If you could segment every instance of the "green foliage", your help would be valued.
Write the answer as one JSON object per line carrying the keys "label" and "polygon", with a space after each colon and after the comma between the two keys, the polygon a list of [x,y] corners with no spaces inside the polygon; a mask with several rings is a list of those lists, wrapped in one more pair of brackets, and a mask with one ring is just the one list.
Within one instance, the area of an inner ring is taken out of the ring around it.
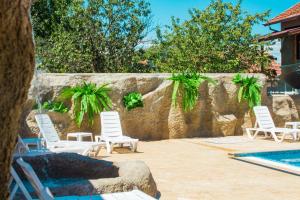
{"label": "green foliage", "polygon": [[189,11],[191,17],[184,22],[172,17],[172,24],[163,29],[157,28],[157,40],[148,49],[139,48],[142,41],[146,36],[151,24],[151,17],[150,4],[145,0],[120,0],[116,1],[108,0],[41,0],[33,2],[31,12],[35,37],[38,67],[49,72],[69,72],[73,73],[88,72],[178,72],[186,70],[195,71],[203,73],[210,72],[244,72],[252,68],[264,72],[270,64],[270,59],[268,53],[270,49],[269,42],[257,42],[258,35],[252,34],[252,27],[265,21],[269,13],[250,14],[242,10],[240,0],[235,4],[221,0],[212,0],[210,5],[206,9],[202,10],[196,8]]}
{"label": "green foliage", "polygon": [[[54,112],[65,113],[67,113],[69,110],[69,108],[65,106],[63,102],[49,101],[45,101],[47,102],[44,102],[41,106],[42,109]],[[34,109],[38,109],[39,106],[36,104],[34,107]]]}
{"label": "green foliage", "polygon": [[259,82],[258,78],[253,76],[251,77],[243,77],[239,74],[238,74],[233,78],[232,82],[239,86],[240,86],[238,94],[238,101],[240,102],[243,100],[247,101],[250,108],[252,108],[261,104],[261,89],[262,87],[259,83]]}
{"label": "green foliage", "polygon": [[133,92],[129,93],[123,97],[123,101],[124,105],[128,111],[133,109],[137,107],[143,107],[143,105],[142,94],[138,92]]}
{"label": "green foliage", "polygon": [[40,0],[34,1],[31,11],[37,50],[37,60],[41,69],[51,72],[127,72],[132,66],[137,47],[142,39],[146,36],[150,23],[150,5],[144,0],[117,0],[119,1],[103,0]]}
{"label": "green foliage", "polygon": [[177,74],[173,74],[171,78],[167,79],[173,81],[172,103],[173,106],[176,106],[177,102],[178,95],[179,93],[182,97],[182,102],[184,110],[185,111],[191,111],[194,107],[195,106],[199,96],[199,91],[198,91],[200,86],[204,81],[208,81],[210,83],[214,83],[216,82],[212,79],[195,72],[184,72]]}
{"label": "green foliage", "polygon": [[[266,50],[269,48],[266,43],[257,41],[257,35],[252,34],[253,25],[259,24],[266,20],[268,12],[257,14],[250,14],[242,10],[240,1],[235,5],[229,2],[225,2],[221,0],[212,0],[211,4],[205,10],[195,9],[190,10],[190,19],[182,22],[178,19],[172,18],[172,24],[166,27],[165,32],[157,28],[157,35],[158,39],[155,45],[148,49],[144,56],[147,60],[152,60],[159,69],[159,71],[168,72],[172,71],[177,72],[183,71],[187,69],[203,73],[212,72],[241,72],[246,70],[253,66],[267,66],[270,61]],[[261,50],[264,46],[265,50]]]}
{"label": "green foliage", "polygon": [[107,87],[107,83],[98,87],[93,83],[88,83],[84,82],[83,84],[65,88],[61,93],[59,98],[64,100],[68,100],[72,99],[74,106],[73,115],[74,113],[76,123],[80,127],[85,115],[87,115],[90,125],[92,125],[94,121],[95,114],[98,114],[104,110],[109,110],[112,105],[111,100],[108,94],[111,90]]}
{"label": "green foliage", "polygon": [[44,102],[42,105],[42,108],[46,110],[56,112],[65,113],[69,111],[69,108],[65,106],[63,102],[58,102],[50,101],[46,101],[48,102]]}

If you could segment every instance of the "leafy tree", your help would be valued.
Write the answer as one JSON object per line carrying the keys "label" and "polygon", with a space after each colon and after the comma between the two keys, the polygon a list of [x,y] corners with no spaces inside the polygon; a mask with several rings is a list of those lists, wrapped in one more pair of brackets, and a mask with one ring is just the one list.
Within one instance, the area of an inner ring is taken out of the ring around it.
{"label": "leafy tree", "polygon": [[257,35],[252,34],[252,29],[254,25],[260,23],[266,19],[268,12],[251,15],[241,9],[241,0],[235,5],[231,3],[226,3],[221,0],[212,0],[211,4],[204,10],[194,9],[190,10],[190,19],[182,22],[178,19],[172,18],[172,22],[171,26],[167,26],[165,31],[158,29],[157,32],[158,39],[155,44],[144,54],[148,59],[153,60],[155,65],[162,71],[183,71],[187,69],[194,70],[201,72],[232,72],[243,71],[253,65],[267,65],[270,59],[267,54],[262,49],[265,44],[257,41]]}
{"label": "leafy tree", "polygon": [[57,27],[63,23],[64,23],[64,26],[67,26],[67,21],[63,20],[68,16],[68,10],[72,3],[72,0],[35,0],[31,9],[32,20],[34,33],[37,38],[43,38],[47,39],[48,38],[56,31]]}
{"label": "leafy tree", "polygon": [[151,14],[148,3],[143,0],[46,0],[38,0],[33,4],[32,15],[37,46],[37,55],[41,68],[45,69],[50,72],[125,72],[133,63],[136,48],[141,40],[145,37],[150,24]]}

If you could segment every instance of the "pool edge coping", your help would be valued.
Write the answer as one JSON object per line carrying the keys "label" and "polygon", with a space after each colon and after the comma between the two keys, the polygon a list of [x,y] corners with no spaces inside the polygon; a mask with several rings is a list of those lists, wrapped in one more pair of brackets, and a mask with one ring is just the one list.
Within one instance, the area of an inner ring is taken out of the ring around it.
{"label": "pool edge coping", "polygon": [[[288,165],[284,166],[279,163],[278,165],[276,162],[267,160],[263,161],[264,159],[253,158],[253,157],[249,159],[249,155],[248,157],[237,156],[241,154],[261,153],[275,152],[286,151],[294,151],[292,150],[277,150],[275,151],[262,151],[244,152],[228,153],[229,158],[247,163],[252,164],[274,170],[285,173],[297,176],[300,176],[300,169],[298,170],[294,170],[290,168],[289,167]],[[296,150],[295,148],[294,150]]]}

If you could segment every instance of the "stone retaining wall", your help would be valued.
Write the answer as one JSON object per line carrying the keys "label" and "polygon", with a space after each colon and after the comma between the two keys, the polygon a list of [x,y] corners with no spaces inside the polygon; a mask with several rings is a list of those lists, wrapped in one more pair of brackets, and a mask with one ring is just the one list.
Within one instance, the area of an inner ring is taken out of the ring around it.
{"label": "stone retaining wall", "polygon": [[[206,74],[218,81],[216,85],[210,85],[203,83],[199,89],[200,95],[198,102],[194,110],[185,114],[179,105],[175,108],[171,105],[172,81],[165,80],[172,74],[42,74],[38,86],[32,86],[28,101],[24,109],[21,130],[24,136],[38,131],[34,118],[35,111],[31,110],[38,89],[43,100],[55,99],[63,87],[75,85],[84,81],[93,82],[99,84],[108,83],[112,90],[110,94],[113,104],[113,110],[117,110],[121,116],[124,133],[130,136],[138,138],[142,140],[157,140],[173,138],[222,136],[237,135],[243,134],[244,128],[253,126],[254,118],[245,103],[240,104],[237,100],[237,93],[238,89],[232,82],[233,74]],[[299,119],[300,103],[300,98],[297,96],[292,97],[288,96],[276,96],[268,97],[266,94],[266,77],[260,74],[255,74],[260,78],[261,82],[264,86],[262,94],[263,98],[263,104],[268,106],[273,115],[276,125],[281,126],[287,121]],[[65,134],[69,132],[80,131],[90,131],[97,135],[101,130],[99,116],[95,120],[93,127],[88,127],[85,121],[80,129],[77,127],[71,118],[71,113],[66,114],[54,113],[50,113],[50,115],[62,137],[65,138]],[[144,107],[128,111],[123,106],[122,99],[125,94],[133,91],[138,91],[143,94]]]}

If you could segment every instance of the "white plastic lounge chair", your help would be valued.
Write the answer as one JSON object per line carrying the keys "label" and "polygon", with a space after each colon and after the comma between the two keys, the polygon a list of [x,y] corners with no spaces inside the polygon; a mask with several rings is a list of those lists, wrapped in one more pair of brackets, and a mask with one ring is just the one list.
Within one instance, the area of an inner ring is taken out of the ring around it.
{"label": "white plastic lounge chair", "polygon": [[90,151],[94,149],[98,153],[102,145],[106,144],[102,142],[86,142],[76,141],[60,140],[60,139],[55,128],[54,127],[52,122],[50,118],[47,114],[36,114],[35,117],[41,133],[45,142],[46,142],[46,146],[50,151],[58,153],[61,152],[71,152],[78,153],[82,155],[88,155]]}
{"label": "white plastic lounge chair", "polygon": [[28,146],[20,136],[18,136],[18,141],[16,146],[15,151],[13,155],[14,157],[23,156],[34,156],[47,154],[52,153],[47,149],[38,148],[36,149],[30,149]]}
{"label": "white plastic lounge chair", "polygon": [[25,145],[29,147],[30,146],[34,146],[38,149],[41,149],[42,147],[42,142],[43,142],[41,138],[23,138],[22,140]]}
{"label": "white plastic lounge chair", "polygon": [[33,187],[36,194],[40,200],[93,200],[113,200],[117,199],[128,200],[156,200],[152,197],[151,197],[144,193],[138,190],[134,190],[130,192],[126,192],[116,193],[98,195],[88,196],[72,196],[56,197],[54,198],[51,192],[47,187],[43,186],[39,179],[30,165],[22,160],[20,157],[17,161],[24,173],[26,177],[30,183]]}
{"label": "white plastic lounge chair", "polygon": [[[18,136],[18,141],[14,152],[13,157],[28,156],[36,156],[48,154],[54,153],[46,149],[36,148],[38,149],[30,149],[28,146],[20,136]],[[8,199],[12,200],[14,199],[16,192],[17,194],[18,189],[20,189],[27,200],[32,200],[32,199],[29,193],[21,180],[17,174],[13,167],[11,167],[10,170],[11,178],[10,176],[9,185],[8,183],[10,190],[10,198]]]}
{"label": "white plastic lounge chair", "polygon": [[[255,128],[246,128],[246,132],[247,132],[249,138],[254,139],[259,133],[263,132],[267,138],[268,134],[269,132],[276,142],[282,142],[285,138],[287,135],[291,135],[296,141],[297,135],[300,131],[300,129],[280,128],[275,127],[275,125],[268,109],[266,106],[257,106],[253,108],[255,116],[256,116],[256,123]],[[278,137],[277,134],[282,134],[281,138]],[[254,132],[254,134],[251,133]]]}
{"label": "white plastic lounge chair", "polygon": [[134,139],[130,137],[126,136],[123,135],[120,119],[118,112],[112,111],[108,112],[101,112],[100,116],[101,120],[101,133],[100,140],[106,142],[106,146],[108,154],[109,153],[111,153],[115,144],[123,145],[124,144],[129,144],[134,153],[137,149],[138,139]]}
{"label": "white plastic lounge chair", "polygon": [[86,147],[83,148],[79,146],[77,148],[76,146],[72,147],[72,146],[65,148],[49,148],[51,149],[44,148],[30,149],[26,143],[24,143],[23,139],[20,137],[18,137],[18,142],[15,151],[13,155],[14,157],[23,156],[35,156],[54,153],[68,152],[73,153],[84,154],[85,151],[89,150],[90,147],[88,145],[87,149]]}

